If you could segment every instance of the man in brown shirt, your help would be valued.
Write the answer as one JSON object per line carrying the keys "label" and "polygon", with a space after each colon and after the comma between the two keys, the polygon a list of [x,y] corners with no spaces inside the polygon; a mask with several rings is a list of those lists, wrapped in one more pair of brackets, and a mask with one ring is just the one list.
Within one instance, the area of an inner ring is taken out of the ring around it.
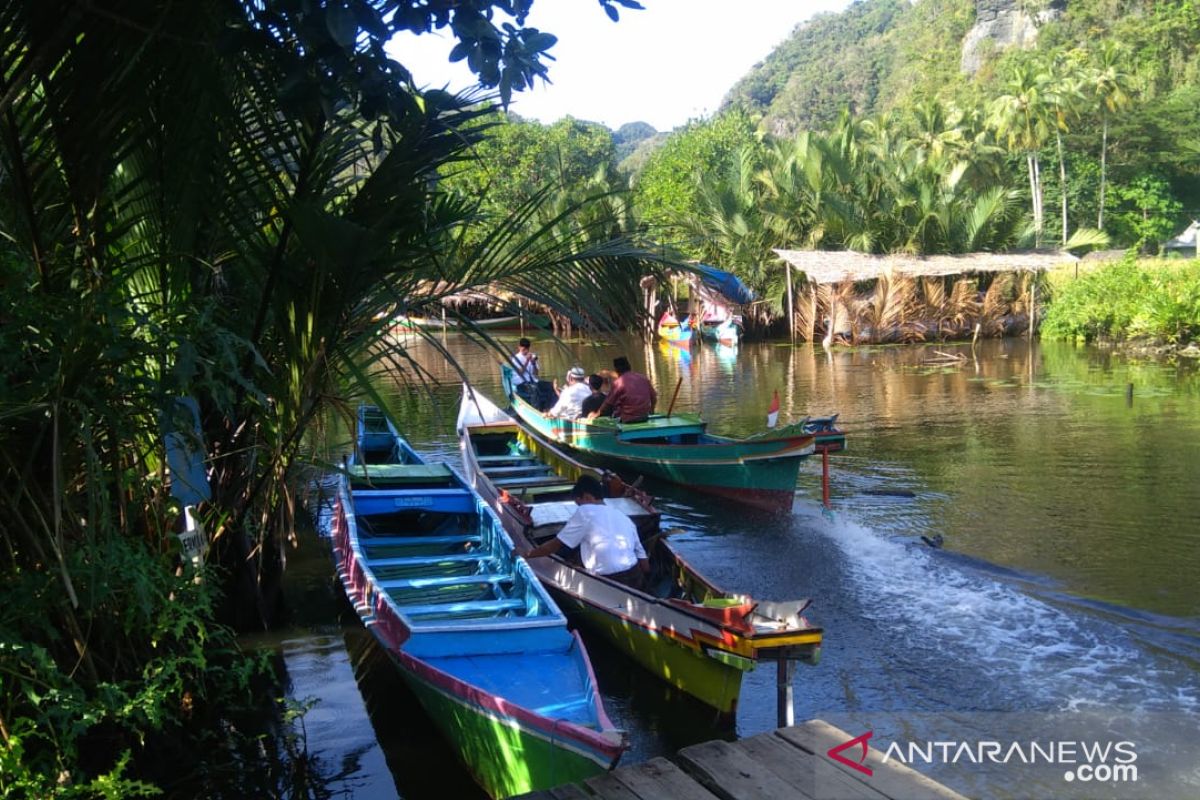
{"label": "man in brown shirt", "polygon": [[598,410],[588,415],[590,420],[611,410],[613,415],[623,423],[643,422],[647,420],[657,401],[656,391],[647,377],[632,371],[630,363],[625,356],[614,358],[613,366],[619,376],[613,381],[612,390]]}

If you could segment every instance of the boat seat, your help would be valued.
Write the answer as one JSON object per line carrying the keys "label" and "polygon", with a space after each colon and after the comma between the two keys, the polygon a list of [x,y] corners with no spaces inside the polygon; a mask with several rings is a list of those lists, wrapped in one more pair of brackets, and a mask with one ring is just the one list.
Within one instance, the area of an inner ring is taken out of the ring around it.
{"label": "boat seat", "polygon": [[371,559],[367,562],[369,567],[373,569],[389,567],[422,566],[434,565],[442,563],[463,563],[478,562],[492,559],[496,557],[489,552],[412,556],[391,558]]}
{"label": "boat seat", "polygon": [[515,580],[515,576],[511,573],[478,573],[480,574],[439,577],[421,577],[405,579],[382,580],[377,582],[378,587],[387,590],[420,589],[476,584],[487,584],[494,585]]}
{"label": "boat seat", "polygon": [[552,474],[552,469],[544,464],[534,464],[515,466],[485,467],[484,471],[489,477],[496,476],[529,474],[533,473]]}
{"label": "boat seat", "polygon": [[[533,527],[537,528],[543,526],[559,524],[565,524],[574,514],[578,510],[578,506],[572,501],[558,501],[534,504],[529,508]],[[622,497],[618,498],[604,498],[604,504],[635,520],[651,515],[648,511],[634,500],[630,498]]]}
{"label": "boat seat", "polygon": [[498,487],[507,487],[516,486],[519,488],[526,486],[532,487],[537,486],[558,485],[573,486],[574,482],[566,480],[557,475],[548,475],[541,478],[527,476],[523,477],[505,478],[493,481],[493,484]]}
{"label": "boat seat", "polygon": [[521,609],[525,608],[525,601],[520,599],[503,599],[486,601],[465,601],[453,603],[405,606],[401,604],[400,611],[405,615],[411,617],[464,614],[483,612],[498,612]]}
{"label": "boat seat", "polygon": [[482,542],[482,535],[442,535],[440,536],[397,536],[375,537],[360,537],[359,542],[362,546],[370,547],[418,546],[425,545],[443,545],[478,544]]}
{"label": "boat seat", "polygon": [[368,465],[356,464],[349,468],[352,485],[356,487],[363,486],[389,487],[410,484],[452,484],[454,477],[449,467],[444,464],[390,464]]}
{"label": "boat seat", "polygon": [[537,460],[530,456],[498,455],[493,456],[476,456],[476,461],[482,465],[524,462],[532,463]]}
{"label": "boat seat", "polygon": [[573,487],[573,483],[558,484],[538,486],[533,485],[526,488],[518,487],[510,489],[510,494],[519,498],[527,497],[534,500],[540,495],[551,495],[564,492],[569,492]]}

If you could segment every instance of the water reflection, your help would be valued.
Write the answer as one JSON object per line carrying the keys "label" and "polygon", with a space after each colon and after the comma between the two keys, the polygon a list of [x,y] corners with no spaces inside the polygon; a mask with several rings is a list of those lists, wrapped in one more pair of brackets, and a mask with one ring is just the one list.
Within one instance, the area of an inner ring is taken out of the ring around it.
{"label": "water reflection", "polygon": [[[622,354],[653,379],[665,404],[678,384],[677,410],[702,412],[714,432],[738,435],[762,430],[773,391],[781,395],[780,423],[837,412],[850,437],[848,451],[832,458],[835,523],[818,514],[820,463],[803,466],[792,516],[759,515],[673,487],[654,485],[667,525],[685,530],[673,540],[686,557],[720,584],[774,599],[813,597],[811,617],[828,631],[821,665],[797,670],[797,718],[895,711],[1056,710],[1091,706],[1200,713],[1200,592],[1200,491],[1194,454],[1200,447],[1200,380],[1193,365],[1132,361],[1105,350],[1014,340],[832,350],[779,343],[743,343],[732,353],[705,344],[686,352],[625,337],[607,342],[534,343],[546,375],[561,375],[575,362],[592,371]],[[597,642],[589,642],[609,712],[633,737],[632,761],[702,740],[734,734]],[[386,755],[386,778],[415,798],[432,789],[420,780],[422,765],[439,759],[427,749],[436,738],[418,710],[404,705],[402,681],[356,630],[344,637],[369,721],[349,716],[343,724],[366,724]],[[453,426],[459,378],[431,347],[415,342],[411,355],[442,384],[417,393],[392,375],[378,383],[414,444],[452,463],[458,456]],[[774,725],[773,669],[760,669],[746,676],[736,734],[757,733]],[[499,397],[496,356],[452,334],[443,343],[484,393]],[[943,534],[945,551],[924,548],[920,534]],[[373,770],[370,751],[353,756],[361,770]]]}

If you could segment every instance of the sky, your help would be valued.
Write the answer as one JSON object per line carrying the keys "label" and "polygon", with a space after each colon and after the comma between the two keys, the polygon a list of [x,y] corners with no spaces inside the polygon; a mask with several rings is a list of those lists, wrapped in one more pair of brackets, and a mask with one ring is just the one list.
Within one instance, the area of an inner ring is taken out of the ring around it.
{"label": "sky", "polygon": [[[786,38],[797,24],[822,11],[842,11],[850,0],[641,0],[645,10],[620,9],[620,22],[612,23],[596,0],[536,0],[526,25],[555,34],[559,41],[549,52],[556,61],[548,61],[550,85],[538,81],[534,89],[514,94],[511,111],[547,124],[566,116],[603,123],[614,130],[628,122],[643,121],[666,132],[692,119],[712,115],[731,86]],[[388,52],[411,71],[418,86],[459,90],[474,84],[465,63],[449,64],[447,57],[455,42],[445,30],[419,36],[399,36],[389,44]]]}

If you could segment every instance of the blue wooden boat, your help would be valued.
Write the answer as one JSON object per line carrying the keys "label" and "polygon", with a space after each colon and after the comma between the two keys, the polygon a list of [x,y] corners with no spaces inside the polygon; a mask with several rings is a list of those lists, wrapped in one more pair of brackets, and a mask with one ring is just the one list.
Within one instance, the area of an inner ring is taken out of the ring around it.
{"label": "blue wooden boat", "polygon": [[477,782],[493,797],[500,798],[582,780],[612,768],[625,748],[624,739],[605,715],[584,646],[522,558],[513,557],[513,544],[496,516],[455,470],[444,464],[427,464],[394,430],[378,409],[360,408],[355,454],[338,477],[334,503],[322,513],[321,528],[330,536],[339,577],[356,612],[394,662],[443,735],[450,741]]}

